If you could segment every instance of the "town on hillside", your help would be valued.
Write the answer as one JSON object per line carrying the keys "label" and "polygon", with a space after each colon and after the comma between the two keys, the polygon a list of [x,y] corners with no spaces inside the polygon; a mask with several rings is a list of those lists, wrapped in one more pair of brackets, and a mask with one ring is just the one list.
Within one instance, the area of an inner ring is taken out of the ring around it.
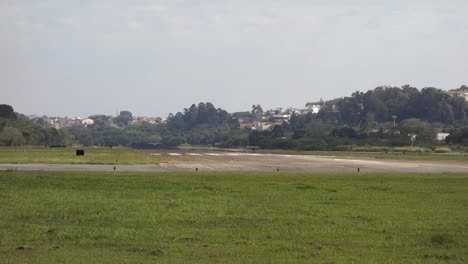
{"label": "town on hillside", "polygon": [[[304,108],[292,108],[294,107],[283,108],[279,107],[274,109],[263,110],[259,104],[253,105],[251,111],[239,112],[232,113],[237,118],[239,122],[239,128],[242,130],[258,130],[256,131],[270,130],[275,126],[280,126],[285,122],[289,122],[292,115],[318,114],[324,105],[324,102],[321,98],[319,101],[306,103]],[[118,127],[113,121],[116,116],[108,115],[93,115],[85,118],[65,116],[66,117],[41,115],[43,116],[31,115],[26,115],[29,119],[39,124],[45,123],[57,129],[74,127],[79,126],[87,127],[94,124],[96,120],[104,120],[113,126]],[[145,123],[150,124],[161,124],[166,122],[168,118],[159,117],[136,116],[127,111],[121,111],[123,115],[129,115],[130,119],[127,125],[141,125]],[[447,94],[453,97],[461,97],[468,102],[468,86],[462,85],[460,88],[448,90]],[[336,106],[333,104],[332,109],[336,112]]]}
{"label": "town on hillside", "polygon": [[86,117],[28,116],[16,113],[11,106],[2,105],[0,119],[7,120],[0,123],[0,146],[42,145],[124,146],[129,146],[137,148],[174,147],[181,145],[206,145],[227,148],[253,146],[272,149],[331,150],[346,150],[374,146],[394,147],[417,146],[434,149],[442,144],[468,145],[468,87],[464,85],[459,88],[448,91],[434,88],[419,89],[406,85],[401,87],[382,86],[365,92],[355,92],[350,96],[325,101],[321,99],[316,101],[306,102],[302,108],[285,108],[263,109],[260,104],[253,104],[250,110],[231,113],[216,107],[209,102],[194,104],[180,112],[163,117],[134,116],[130,111],[122,111],[116,116],[98,114]]}

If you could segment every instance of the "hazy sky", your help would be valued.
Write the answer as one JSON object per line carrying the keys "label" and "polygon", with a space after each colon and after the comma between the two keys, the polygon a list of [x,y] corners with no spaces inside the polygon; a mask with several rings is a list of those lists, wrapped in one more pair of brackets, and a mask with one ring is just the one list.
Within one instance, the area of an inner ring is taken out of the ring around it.
{"label": "hazy sky", "polygon": [[266,0],[183,0],[149,1],[127,0],[0,0],[0,103],[12,104],[16,111],[28,114],[69,115],[87,116],[94,113],[115,114],[117,110],[131,110],[135,115],[166,116],[200,101],[209,101],[229,111],[250,110],[252,104],[261,104],[263,108],[282,107],[302,107],[308,101],[346,96],[357,90],[364,91],[380,85],[401,85],[410,84],[419,88],[430,86],[446,89],[457,88],[468,82],[468,0],[347,0]]}

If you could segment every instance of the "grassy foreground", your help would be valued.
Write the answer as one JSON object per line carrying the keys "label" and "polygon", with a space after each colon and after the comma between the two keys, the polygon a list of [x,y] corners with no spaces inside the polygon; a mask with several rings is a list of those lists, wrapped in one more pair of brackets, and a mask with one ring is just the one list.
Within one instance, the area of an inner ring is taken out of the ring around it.
{"label": "grassy foreground", "polygon": [[[450,151],[446,153],[438,153],[430,151],[416,151],[419,150],[424,150],[424,148],[418,148],[416,147],[413,149],[409,147],[407,148],[399,148],[399,150],[390,151],[384,152],[386,151],[311,151],[297,150],[275,149],[256,149],[254,153],[275,154],[306,155],[332,156],[349,157],[373,158],[380,159],[388,159],[411,160],[438,161],[468,161],[468,153],[464,152]],[[177,148],[186,151],[212,151],[235,152],[253,152],[252,149],[246,148],[223,148],[203,146],[182,145]]]}
{"label": "grassy foreground", "polygon": [[159,160],[154,156],[148,155],[142,152],[127,148],[84,148],[85,152],[85,156],[76,156],[76,148],[62,148],[20,147],[8,148],[4,147],[0,149],[0,163],[11,163],[15,164],[36,163],[65,164],[149,164],[157,164]]}
{"label": "grassy foreground", "polygon": [[[104,173],[16,172],[0,172],[0,259],[2,263],[468,263],[468,175],[441,174],[437,175],[369,174],[353,175],[314,174],[176,173],[148,174],[128,173]],[[26,250],[15,250],[20,245],[27,245]]]}
{"label": "grassy foreground", "polygon": [[389,153],[381,152],[369,152],[347,151],[299,151],[277,150],[257,150],[256,153],[267,153],[282,154],[305,155],[334,156],[345,157],[356,157],[367,158],[386,159],[409,160],[437,161],[468,161],[468,154],[459,152],[445,153],[428,153],[406,152],[387,152]]}

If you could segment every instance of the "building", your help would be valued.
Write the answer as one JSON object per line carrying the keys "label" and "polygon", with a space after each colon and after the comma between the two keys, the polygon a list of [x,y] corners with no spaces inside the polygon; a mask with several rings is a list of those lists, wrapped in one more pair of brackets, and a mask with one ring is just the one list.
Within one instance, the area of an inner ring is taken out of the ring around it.
{"label": "building", "polygon": [[93,125],[94,124],[94,120],[89,118],[88,118],[81,120],[82,125],[84,125],[86,127],[90,125]]}
{"label": "building", "polygon": [[448,94],[452,96],[460,96],[464,98],[466,102],[467,100],[468,102],[468,91],[463,91],[451,90],[447,92],[449,93]]}
{"label": "building", "polygon": [[436,139],[439,141],[445,141],[446,137],[450,135],[449,133],[437,133],[436,135]]}
{"label": "building", "polygon": [[321,104],[317,103],[307,103],[306,106],[307,111],[315,114],[319,113],[319,111],[320,111],[322,107]]}
{"label": "building", "polygon": [[457,89],[455,89],[449,90],[447,93],[452,96],[460,96],[464,98],[466,102],[467,100],[468,102],[468,87],[464,85]]}

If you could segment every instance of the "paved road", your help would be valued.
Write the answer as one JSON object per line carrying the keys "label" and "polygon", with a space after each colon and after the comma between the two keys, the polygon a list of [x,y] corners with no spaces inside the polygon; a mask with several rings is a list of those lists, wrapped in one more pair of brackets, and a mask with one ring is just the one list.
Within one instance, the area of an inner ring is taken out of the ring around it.
{"label": "paved road", "polygon": [[[143,172],[186,171],[191,171],[197,168],[201,171],[275,171],[278,169],[282,172],[356,172],[358,167],[363,172],[397,172],[420,173],[438,173],[442,172],[459,173],[468,173],[468,164],[463,162],[452,162],[442,161],[438,162],[387,160],[383,160],[364,158],[352,158],[298,155],[260,154],[246,154],[192,153],[168,153],[162,154],[154,153],[154,155],[164,155],[170,158],[161,158],[165,162],[158,165],[116,165],[117,171]],[[34,171],[38,170],[49,171],[113,171],[113,165],[82,165],[60,164],[0,164],[0,170],[17,170]]]}

